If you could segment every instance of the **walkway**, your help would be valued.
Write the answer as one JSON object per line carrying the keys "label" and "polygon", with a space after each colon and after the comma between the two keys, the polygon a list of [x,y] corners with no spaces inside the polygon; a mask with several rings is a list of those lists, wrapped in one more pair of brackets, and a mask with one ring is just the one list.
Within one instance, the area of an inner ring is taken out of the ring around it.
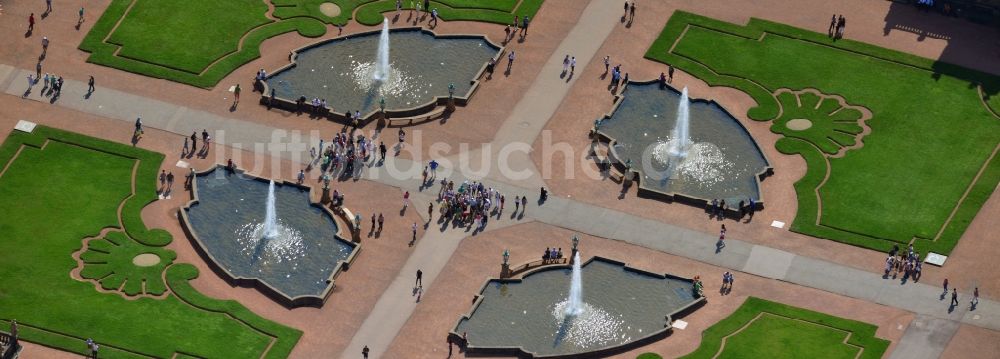
{"label": "walkway", "polygon": [[[385,352],[417,306],[415,277],[417,269],[422,271],[421,283],[424,293],[428,291],[463,239],[471,235],[473,231],[467,231],[461,228],[453,228],[443,231],[429,228],[419,240],[409,257],[395,278],[379,299],[340,357],[357,357],[361,352],[363,347],[368,346],[370,350],[370,358],[378,358]],[[410,189],[413,203],[410,210],[416,210],[426,222],[426,205],[435,199],[436,187],[426,193],[420,193],[415,189]],[[491,219],[487,231],[497,230],[523,221],[513,220],[506,216],[501,219]],[[432,220],[430,227],[441,226]]]}
{"label": "walkway", "polygon": [[[703,233],[564,198],[551,197],[542,207],[529,202],[525,220],[533,220],[596,236],[620,240],[649,248],[727,268],[839,294],[914,312],[924,320],[940,319],[938,326],[958,322],[1000,331],[1000,302],[984,300],[975,312],[967,312],[967,292],[962,295],[963,305],[949,314],[946,300],[939,300],[940,288],[922,283],[899,285],[878,275],[820,259],[800,256],[784,251],[731,239],[719,254],[715,250],[716,235]],[[88,99],[84,99],[86,84],[76,81],[66,81],[62,97],[53,104],[92,114],[132,123],[139,114],[146,126],[185,135],[203,128],[217,129],[224,132],[215,142],[240,148],[246,144],[270,144],[258,151],[294,160],[307,158],[305,145],[294,148],[285,145],[285,130],[242,121],[101,87]],[[410,294],[416,268],[422,269],[428,288],[465,235],[462,231],[451,230],[444,232],[432,231],[421,239],[401,271],[355,336],[347,351],[360,351],[359,346],[368,345],[376,356],[386,349],[417,304]],[[546,100],[522,100],[497,135],[496,142],[519,141],[530,145],[560,101],[566,90],[552,89],[553,81],[546,76],[534,83],[525,98],[542,97]],[[564,43],[553,56],[560,61],[564,52],[577,54],[581,69],[593,56],[592,43],[601,43],[593,35],[581,36],[579,32],[602,34],[604,22],[590,19],[603,14],[606,1],[593,1],[567,39],[577,39],[586,43],[577,48]],[[396,158],[386,167],[372,168],[366,175],[370,180],[416,192],[419,186],[419,164]],[[0,65],[0,87],[5,93],[21,97],[25,92],[27,71]],[[509,195],[537,194],[537,187],[533,181],[518,181],[514,186],[491,177],[483,181]],[[393,175],[392,169],[417,168],[408,176]],[[49,102],[48,98],[38,96],[39,85],[26,99]],[[444,169],[441,174],[459,183],[463,178]],[[507,224],[501,221],[490,225],[494,229]],[[547,69],[544,74],[559,72]]]}
{"label": "walkway", "polygon": [[[491,146],[484,146],[467,155],[470,159],[482,159],[481,151],[490,151],[489,159],[503,158],[499,153],[506,148],[508,152],[515,147],[509,144],[518,144],[519,148],[509,154],[508,163],[517,164],[510,166],[515,170],[530,170],[530,177],[515,179],[516,183],[526,187],[542,187],[544,183],[533,163],[528,152],[539,135],[565,98],[580,74],[561,76],[563,59],[567,55],[576,58],[576,68],[583,70],[595,56],[597,52],[616,25],[620,25],[618,17],[607,15],[620,12],[621,4],[614,1],[599,0],[590,2],[575,25],[544,64],[538,76],[516,104],[495,135]],[[501,174],[492,170],[489,175],[498,180],[513,181],[508,178],[500,178]],[[456,160],[460,155],[454,155],[451,159],[453,163],[460,163]]]}

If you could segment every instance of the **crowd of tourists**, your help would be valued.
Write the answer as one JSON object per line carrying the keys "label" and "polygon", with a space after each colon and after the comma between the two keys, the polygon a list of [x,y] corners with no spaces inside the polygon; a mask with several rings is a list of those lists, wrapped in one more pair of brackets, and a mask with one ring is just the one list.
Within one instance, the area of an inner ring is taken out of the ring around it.
{"label": "crowd of tourists", "polygon": [[886,259],[883,278],[891,277],[895,279],[897,276],[902,275],[904,281],[911,278],[915,281],[919,281],[922,270],[922,263],[920,259],[920,253],[914,249],[911,243],[906,251],[901,251],[898,245],[894,244],[893,248],[888,254]]}
{"label": "crowd of tourists", "polygon": [[[450,221],[456,226],[467,226],[479,231],[485,229],[490,218],[495,215],[498,219],[502,214],[505,207],[506,197],[498,191],[479,182],[472,182],[466,181],[456,186],[454,182],[442,178],[438,198],[441,203],[439,211],[443,221]],[[526,198],[517,198],[515,206],[526,205]]]}

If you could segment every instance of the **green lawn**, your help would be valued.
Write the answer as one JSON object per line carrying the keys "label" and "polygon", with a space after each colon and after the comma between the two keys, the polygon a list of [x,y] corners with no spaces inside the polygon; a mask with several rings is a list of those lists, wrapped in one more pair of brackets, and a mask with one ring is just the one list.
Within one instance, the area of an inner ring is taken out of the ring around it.
{"label": "green lawn", "polygon": [[[301,36],[314,38],[326,35],[326,24],[346,25],[357,10],[357,22],[367,25],[376,25],[382,22],[383,12],[395,10],[395,0],[270,0],[274,6],[273,19],[266,18],[267,4],[258,0],[227,0],[213,1],[191,0],[113,0],[80,45],[79,49],[92,53],[86,61],[135,73],[206,88],[212,87],[237,68],[259,57],[261,43],[268,38],[295,31]],[[491,22],[501,24],[511,23],[515,15],[534,17],[544,0],[442,0],[431,2],[433,8],[437,8],[442,19]],[[318,7],[326,1],[340,6],[341,14],[333,18],[322,14]],[[403,1],[408,8],[410,1]]]}
{"label": "green lawn", "polygon": [[[211,87],[237,68],[259,57],[259,46],[264,40],[282,34],[294,31],[305,37],[319,37],[326,33],[325,24],[317,16],[296,12],[286,14],[275,21],[264,17],[268,7],[261,1],[241,0],[206,1],[192,0],[158,1],[154,0],[113,0],[80,45],[80,49],[91,53],[87,61],[153,77],[166,79],[199,87]],[[312,12],[319,13],[318,4]]]}
{"label": "green lawn", "polygon": [[731,315],[704,331],[701,345],[693,352],[683,357],[687,359],[712,358],[719,352],[719,358],[782,358],[854,359],[861,350],[860,358],[881,358],[891,342],[875,337],[876,326],[790,306],[753,297],[749,297],[744,304]]}
{"label": "green lawn", "polygon": [[[86,353],[84,339],[93,338],[102,345],[102,358],[172,357],[175,353],[196,357],[259,358],[273,341],[267,358],[286,358],[301,335],[299,331],[262,319],[235,302],[206,298],[192,289],[187,281],[197,277],[197,270],[189,264],[174,264],[175,253],[161,246],[170,242],[170,235],[162,230],[150,230],[141,224],[140,209],[155,199],[155,179],[162,155],[131,147],[39,126],[32,135],[14,131],[0,148],[0,163],[10,166],[0,177],[0,234],[0,314],[0,326],[6,327],[9,320],[16,318],[21,325],[23,340],[78,353]],[[83,277],[100,279],[100,287],[113,293],[99,292],[94,282],[73,280],[69,274],[78,265],[71,255],[81,250],[83,239],[99,235],[103,228],[114,228],[104,237],[91,240],[89,249],[80,254],[84,262]],[[162,257],[161,265],[142,268],[131,265],[131,258],[140,253],[153,253]],[[168,288],[173,292],[160,299],[145,297],[128,301],[119,293],[160,295]],[[131,177],[137,163],[137,180],[133,196]],[[119,221],[117,211],[124,200],[122,211],[124,229]],[[11,162],[19,148],[21,153]]]}
{"label": "green lawn", "polygon": [[[907,243],[915,237],[918,250],[948,254],[1000,179],[1000,159],[985,163],[1000,141],[1000,120],[987,108],[1000,109],[1000,78],[990,75],[849,40],[832,41],[825,35],[753,18],[745,27],[688,13],[675,13],[645,57],[671,64],[714,85],[734,87],[748,93],[759,105],[748,112],[750,118],[764,121],[775,120],[771,131],[787,135],[775,145],[780,152],[802,155],[807,161],[808,173],[796,185],[800,209],[791,227],[794,231],[879,250],[889,249],[893,242]],[[784,87],[795,91],[812,88],[825,95],[841,96],[849,105],[867,108],[874,116],[865,122],[872,132],[862,138],[863,148],[846,150],[840,158],[831,155],[852,143],[861,130],[824,103],[819,109],[798,109],[773,94]],[[789,117],[778,118],[784,108],[823,125],[809,133],[794,136],[782,127]],[[982,169],[984,173],[977,182],[972,180]],[[987,99],[979,96],[979,84]],[[968,189],[969,197],[959,201]]]}
{"label": "green lawn", "polygon": [[[241,36],[254,28],[270,22],[265,16],[267,5],[259,0],[229,0],[225,1],[137,1],[107,41],[121,46],[119,56],[156,64],[198,74],[216,59],[237,50]],[[181,16],[184,14],[197,14],[202,16]]]}

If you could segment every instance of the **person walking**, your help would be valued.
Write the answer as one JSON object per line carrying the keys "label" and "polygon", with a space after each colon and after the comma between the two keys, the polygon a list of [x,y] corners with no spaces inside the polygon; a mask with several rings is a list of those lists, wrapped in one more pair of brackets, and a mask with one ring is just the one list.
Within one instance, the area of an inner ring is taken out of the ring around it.
{"label": "person walking", "polygon": [[416,272],[416,277],[415,284],[418,288],[422,287],[422,272],[419,268]]}
{"label": "person walking", "polygon": [[514,200],[515,206],[514,214],[516,214],[518,211],[520,207],[520,196],[518,195],[516,195]]}
{"label": "person walking", "polygon": [[411,247],[415,242],[416,240],[417,230],[417,224],[415,221],[412,225],[412,236],[410,244]]}
{"label": "person walking", "polygon": [[135,123],[135,128],[134,137],[137,139],[141,138],[143,131],[141,117],[138,117]]}
{"label": "person walking", "polygon": [[971,306],[972,311],[973,310],[978,306],[979,300],[979,294],[978,287],[975,287],[974,289],[972,302],[970,302]]}
{"label": "person walking", "polygon": [[955,306],[959,304],[958,297],[957,288],[953,288],[951,298],[951,306]]}
{"label": "person walking", "polygon": [[174,175],[170,171],[167,175],[167,190],[169,193],[172,189],[172,187],[174,180]]}
{"label": "person walking", "polygon": [[46,0],[46,13],[52,12],[52,0]]}
{"label": "person walking", "polygon": [[571,76],[574,72],[575,74],[575,67],[576,63],[575,56],[571,58],[570,63],[570,72]]}
{"label": "person walking", "polygon": [[82,24],[84,21],[84,7],[81,7],[78,13],[79,13],[78,21],[78,25]]}
{"label": "person walking", "polygon": [[93,93],[95,90],[95,80],[93,76],[89,76],[88,83],[88,94]]}
{"label": "person walking", "polygon": [[831,18],[831,19],[828,30],[828,37],[832,37],[834,36],[834,32],[837,22],[837,15],[833,14]]}
{"label": "person walking", "polygon": [[377,232],[380,233],[381,233],[384,223],[384,217],[382,213],[380,212],[378,216],[378,227]]}
{"label": "person walking", "polygon": [[427,222],[429,223],[432,221],[433,217],[433,202],[430,202],[428,206],[428,218]]}
{"label": "person walking", "polygon": [[507,72],[510,72],[513,63],[515,59],[515,51],[513,50],[512,49],[509,55],[508,54],[508,59]]}
{"label": "person walking", "polygon": [[367,345],[363,347],[362,352],[363,358],[366,359],[369,357],[370,350],[368,346]]}
{"label": "person walking", "polygon": [[[946,293],[948,292],[949,282],[947,278],[946,277],[943,281],[943,285],[944,293]],[[943,293],[942,296],[943,298]]]}
{"label": "person walking", "polygon": [[563,62],[563,66],[562,73],[564,74],[568,72],[569,62],[569,54],[565,55]]}
{"label": "person walking", "polygon": [[521,197],[522,213],[523,215],[526,211],[527,203],[527,198],[528,197],[525,196]]}
{"label": "person walking", "polygon": [[28,28],[27,32],[29,33],[33,32],[33,28],[35,24],[35,20],[34,15],[33,13],[30,13],[28,20],[29,25]]}
{"label": "person walking", "polygon": [[234,90],[234,106],[239,104],[240,96],[241,91],[240,84],[236,84]]}
{"label": "person walking", "polygon": [[610,64],[610,56],[608,55],[607,54],[603,60],[603,61],[605,68],[605,74],[609,72]]}
{"label": "person walking", "polygon": [[403,209],[405,210],[408,206],[410,201],[409,199],[410,195],[408,191],[405,191],[403,197]]}
{"label": "person walking", "polygon": [[622,17],[623,21],[628,16],[629,4],[628,0],[626,0],[624,3],[624,12]]}
{"label": "person walking", "polygon": [[630,14],[629,23],[632,23],[634,19],[635,15],[636,6],[635,1],[633,1],[629,10]]}
{"label": "person walking", "polygon": [[668,83],[672,83],[672,81],[674,74],[675,69],[672,65],[668,65]]}

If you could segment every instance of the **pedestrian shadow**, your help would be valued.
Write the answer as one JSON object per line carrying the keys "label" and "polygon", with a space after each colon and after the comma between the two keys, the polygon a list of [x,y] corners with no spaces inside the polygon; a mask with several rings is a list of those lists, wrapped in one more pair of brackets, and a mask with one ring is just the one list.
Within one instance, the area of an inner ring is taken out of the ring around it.
{"label": "pedestrian shadow", "polygon": [[571,81],[574,75],[574,72],[570,72],[568,76],[566,77],[565,82],[567,82],[567,83]]}

